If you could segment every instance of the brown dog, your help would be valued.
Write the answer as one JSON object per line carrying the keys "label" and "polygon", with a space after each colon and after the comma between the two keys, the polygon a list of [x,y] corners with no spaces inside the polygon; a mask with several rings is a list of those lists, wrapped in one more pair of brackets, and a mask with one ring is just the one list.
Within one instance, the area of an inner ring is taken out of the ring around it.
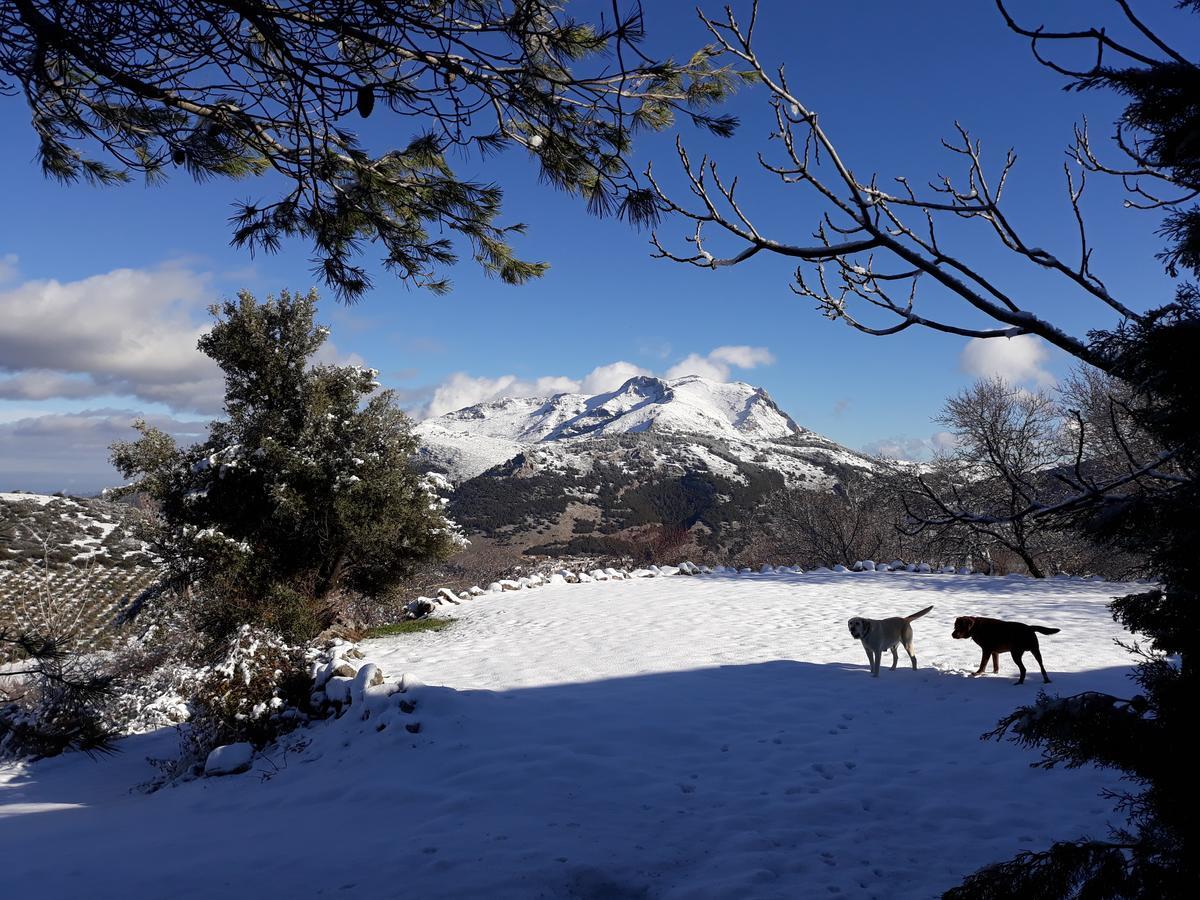
{"label": "brown dog", "polygon": [[1038,663],[1045,683],[1051,683],[1041,657],[1037,633],[1049,635],[1059,633],[1060,629],[974,616],[956,617],[952,638],[961,639],[972,638],[982,649],[982,659],[978,670],[971,677],[983,674],[990,656],[993,666],[993,672],[998,672],[998,653],[1009,652],[1020,671],[1020,679],[1014,684],[1023,684],[1027,671],[1021,660],[1025,652],[1031,652]]}

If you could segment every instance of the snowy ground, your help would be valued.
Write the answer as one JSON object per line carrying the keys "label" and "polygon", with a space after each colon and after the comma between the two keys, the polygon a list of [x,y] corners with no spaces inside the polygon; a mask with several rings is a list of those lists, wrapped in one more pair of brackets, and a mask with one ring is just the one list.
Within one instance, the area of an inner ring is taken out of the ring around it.
{"label": "snowy ground", "polygon": [[[1040,677],[1014,688],[1015,667],[1005,656],[1000,675],[968,680],[979,659],[976,645],[949,637],[955,615],[981,614],[1061,627],[1063,633],[1041,639],[1054,690],[1066,694],[1096,688],[1128,695],[1128,656],[1112,643],[1121,634],[1103,605],[1121,586],[1082,582],[862,573],[858,574],[679,577],[550,587],[481,597],[452,610],[457,622],[447,631],[370,642],[364,649],[393,678],[412,671],[430,686],[419,694],[420,733],[341,720],[314,727],[307,750],[265,762],[244,775],[198,781],[146,796],[128,789],[151,775],[143,757],[172,751],[169,732],[129,739],[119,757],[97,763],[69,756],[22,769],[0,768],[0,877],[15,896],[165,897],[673,898],[932,897],[981,864],[1085,833],[1104,835],[1111,807],[1097,792],[1117,783],[1113,773],[1032,769],[1033,753],[977,738],[1005,712],[1037,695]],[[914,624],[919,671],[902,667],[870,679],[864,652],[846,631],[846,617],[908,614],[932,603],[934,611]]]}

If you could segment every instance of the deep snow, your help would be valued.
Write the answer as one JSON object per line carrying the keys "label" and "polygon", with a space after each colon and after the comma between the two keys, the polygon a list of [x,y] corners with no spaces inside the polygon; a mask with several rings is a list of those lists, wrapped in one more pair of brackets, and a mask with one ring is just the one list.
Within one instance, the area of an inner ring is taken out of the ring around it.
{"label": "deep snow", "polygon": [[[954,616],[975,613],[1061,627],[1063,633],[1041,639],[1053,691],[1068,694],[1094,688],[1129,695],[1129,656],[1112,642],[1122,634],[1103,606],[1121,585],[964,576],[865,573],[677,577],[571,585],[486,595],[451,609],[457,622],[447,631],[370,641],[362,649],[394,680],[415,672],[428,686],[415,691],[420,734],[346,717],[305,730],[306,749],[257,762],[248,774],[191,782],[147,796],[128,789],[152,774],[143,757],[172,751],[169,731],[128,739],[119,757],[94,763],[76,755],[0,770],[0,878],[16,897],[311,897],[668,898],[933,897],[983,863],[1084,833],[1103,835],[1112,812],[1098,791],[1118,784],[1113,772],[1030,769],[1036,755],[1012,745],[978,740],[1002,714],[1037,695],[1037,678],[1014,688],[1015,666],[1005,657],[999,676],[968,679],[980,659],[975,645],[949,637]],[[848,616],[906,615],[931,603],[935,610],[914,624],[919,671],[902,667],[869,678],[864,652],[845,627]]]}

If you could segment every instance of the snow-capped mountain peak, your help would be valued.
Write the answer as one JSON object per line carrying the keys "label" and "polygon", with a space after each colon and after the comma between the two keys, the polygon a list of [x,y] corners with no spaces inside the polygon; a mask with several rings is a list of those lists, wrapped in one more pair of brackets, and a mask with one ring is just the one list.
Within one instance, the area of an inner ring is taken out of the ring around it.
{"label": "snow-capped mountain peak", "polygon": [[422,424],[417,432],[448,431],[523,443],[567,440],[588,436],[643,432],[653,430],[746,440],[785,438],[802,430],[761,389],[741,382],[719,383],[695,375],[669,380],[648,376],[633,377],[613,391],[592,396],[565,393],[543,398],[505,398],[460,409]]}

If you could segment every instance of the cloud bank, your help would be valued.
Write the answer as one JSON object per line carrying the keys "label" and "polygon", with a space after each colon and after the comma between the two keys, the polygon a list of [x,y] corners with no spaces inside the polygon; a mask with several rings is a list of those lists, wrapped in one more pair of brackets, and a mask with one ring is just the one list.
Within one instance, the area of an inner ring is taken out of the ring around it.
{"label": "cloud bank", "polygon": [[[493,378],[471,376],[465,372],[456,372],[434,389],[428,402],[411,410],[416,418],[432,418],[468,406],[504,397],[548,396],[559,393],[578,393],[593,395],[616,390],[631,377],[654,374],[651,370],[623,360],[596,367],[579,380],[564,376],[546,376],[530,380],[507,374]],[[738,345],[718,347],[704,355],[692,353],[663,372],[663,377],[670,379],[692,374],[718,381],[728,381],[734,368],[749,369],[771,364],[776,360],[767,348]]]}

